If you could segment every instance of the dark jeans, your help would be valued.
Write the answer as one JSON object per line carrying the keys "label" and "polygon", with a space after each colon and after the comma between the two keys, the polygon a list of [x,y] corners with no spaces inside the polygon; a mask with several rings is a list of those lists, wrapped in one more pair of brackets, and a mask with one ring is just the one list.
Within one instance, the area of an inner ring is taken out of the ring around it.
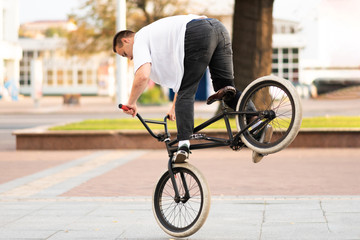
{"label": "dark jeans", "polygon": [[[233,59],[230,37],[228,32],[222,23],[215,19],[199,19],[191,21],[187,24],[185,38],[184,76],[179,90],[175,107],[176,118],[177,120],[178,140],[188,140],[193,132],[194,124],[194,107],[195,95],[200,81],[208,66],[209,68],[214,90],[217,91],[226,86],[234,86]],[[230,107],[235,108],[237,100],[227,103]],[[238,92],[237,98],[241,95]]]}

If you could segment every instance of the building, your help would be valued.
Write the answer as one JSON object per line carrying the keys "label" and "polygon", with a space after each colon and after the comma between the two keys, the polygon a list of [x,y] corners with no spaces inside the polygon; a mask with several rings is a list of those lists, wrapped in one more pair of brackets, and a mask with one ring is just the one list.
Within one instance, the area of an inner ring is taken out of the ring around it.
{"label": "building", "polygon": [[[55,37],[58,34],[62,32],[63,33],[76,30],[77,26],[71,21],[57,20],[48,20],[46,21],[40,21],[30,22],[24,23],[20,25],[20,37],[32,38],[39,39],[47,37],[51,37],[48,35],[53,35],[51,31],[51,30],[55,30],[59,33],[54,33]],[[56,37],[60,37],[62,36],[58,36]]]}
{"label": "building", "polygon": [[[299,85],[301,73],[300,63],[301,57],[301,51],[305,48],[305,43],[303,39],[300,35],[300,26],[299,22],[289,20],[273,18],[273,33],[272,44],[273,48],[272,61],[272,74],[289,80],[296,85]],[[234,0],[226,0],[222,1],[210,0],[205,2],[201,1],[195,1],[194,11],[198,14],[204,14],[210,17],[214,17],[220,20],[225,26],[232,37],[233,22]],[[203,88],[199,87],[199,90],[206,89],[208,93],[212,92],[209,87]],[[210,80],[205,83],[211,86]],[[302,92],[304,90],[300,89],[298,90]],[[300,95],[308,95],[307,93],[303,94]]]}
{"label": "building", "polygon": [[[360,6],[360,0],[339,1],[335,0],[318,0],[316,5],[312,6],[311,14],[307,11],[301,19],[293,20],[275,18],[273,22],[273,37],[272,74],[285,78],[297,85],[308,86],[319,82],[336,83],[340,83],[346,86],[350,83],[360,83],[360,45],[358,44],[360,36],[360,16],[356,11]],[[48,39],[43,36],[47,28],[62,27],[71,30],[72,26],[63,21],[41,21],[23,26],[23,33],[29,34],[30,31],[37,40],[20,39],[21,46],[24,50],[20,68],[20,92],[24,94],[31,94],[31,65],[32,60],[42,59],[43,94],[65,94],[71,92],[83,94],[111,94],[115,92],[112,60],[100,55],[90,59],[83,60],[79,58],[69,58],[65,56],[64,51],[65,44],[61,38]],[[216,1],[218,0],[197,1],[191,3],[190,13],[201,14],[220,19],[228,29],[231,36],[234,0]],[[0,43],[1,50],[0,59],[3,63],[0,67],[1,77],[0,82],[2,87],[6,79],[19,79],[16,75],[10,76],[13,68],[21,57],[19,45],[12,41],[7,40]],[[205,78],[204,87],[198,88],[206,91],[200,95],[202,100],[212,93],[212,85],[209,78]],[[1,6],[17,5],[17,1],[0,0]],[[8,29],[16,29],[17,24],[15,20],[10,23],[15,24],[15,28],[9,27],[5,23],[1,27],[1,32]],[[3,19],[5,15],[15,18],[16,14],[10,14],[8,10],[1,12]],[[3,66],[7,66],[6,75]],[[11,52],[12,56],[7,56]]]}
{"label": "building", "polygon": [[273,74],[291,81],[294,83],[299,83],[300,69],[300,51],[305,47],[305,43],[299,35],[299,23],[294,21],[278,19],[273,19],[273,41],[272,45],[273,49],[272,60],[272,74]]}
{"label": "building", "polygon": [[[33,38],[20,38],[19,43],[23,50],[23,58],[20,63],[20,93],[24,95],[31,95],[34,88],[36,79],[42,79],[36,83],[36,87],[41,91],[41,95],[59,95],[70,94],[93,95],[106,95],[113,96],[115,89],[115,80],[112,59],[106,56],[100,54],[85,58],[77,57],[71,57],[66,55],[66,38],[57,37],[47,38],[45,32],[49,29],[63,29],[70,32],[75,27],[70,23],[69,25],[67,21],[40,21],[33,23],[27,23],[21,26],[22,33]],[[36,61],[38,65],[35,67]]]}
{"label": "building", "polygon": [[9,99],[11,98],[15,100],[17,99],[19,84],[18,86],[19,78],[19,63],[22,56],[21,52],[21,48],[18,42],[19,17],[18,10],[18,0],[0,0],[0,99]]}
{"label": "building", "polygon": [[311,19],[303,18],[304,32],[303,30],[304,38],[307,40],[306,47],[303,52],[301,68],[302,68],[301,82],[307,84],[315,84],[319,93],[334,90],[341,87],[345,87],[355,85],[360,85],[360,47],[359,43],[360,39],[360,16],[357,11],[360,7],[360,1],[356,0],[339,1],[335,0],[321,0],[314,14],[316,16]]}

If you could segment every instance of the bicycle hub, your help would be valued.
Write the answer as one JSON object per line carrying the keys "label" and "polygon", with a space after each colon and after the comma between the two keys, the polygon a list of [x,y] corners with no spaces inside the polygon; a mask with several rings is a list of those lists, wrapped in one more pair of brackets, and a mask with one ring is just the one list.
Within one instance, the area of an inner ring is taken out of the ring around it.
{"label": "bicycle hub", "polygon": [[272,110],[265,110],[264,113],[264,117],[268,119],[272,120],[276,118],[276,113]]}

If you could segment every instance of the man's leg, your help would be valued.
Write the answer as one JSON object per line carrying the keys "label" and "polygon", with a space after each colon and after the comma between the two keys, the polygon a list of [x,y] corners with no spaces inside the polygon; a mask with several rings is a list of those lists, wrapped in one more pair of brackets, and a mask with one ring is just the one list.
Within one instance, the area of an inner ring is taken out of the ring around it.
{"label": "man's leg", "polygon": [[[218,40],[216,48],[212,56],[209,66],[210,71],[213,84],[214,91],[217,91],[227,86],[234,86],[233,56],[232,47],[230,38],[229,34],[227,30],[222,23],[215,19],[209,21],[214,28],[216,32]],[[241,92],[237,90],[235,97],[224,102],[231,108],[235,109],[238,99],[240,98]]]}
{"label": "man's leg", "polygon": [[195,96],[200,80],[205,72],[215,48],[216,48],[216,35],[211,25],[205,20],[198,21],[193,21],[187,24],[187,27],[185,35],[185,45],[184,68],[184,74],[181,85],[179,90],[175,107],[176,118],[177,120],[178,140],[188,140],[193,131],[194,123],[194,106]]}
{"label": "man's leg", "polygon": [[177,98],[175,108],[176,120],[178,133],[177,137],[179,141],[185,140],[189,140],[191,135],[193,134],[194,122],[194,106],[195,96],[200,80],[205,72],[214,51],[217,45],[216,36],[211,25],[205,20],[195,21],[188,23],[185,38],[184,74]]}
{"label": "man's leg", "polygon": [[[222,88],[229,85],[234,86],[233,65],[233,56],[231,44],[230,37],[225,27],[219,22],[215,20],[212,20],[212,23],[216,29],[218,36],[219,40],[218,45],[213,55],[209,65],[210,70],[213,81],[213,85],[215,92]],[[262,136],[260,141],[265,143],[270,141],[273,132],[271,126],[267,126],[262,132]],[[239,99],[241,94],[241,92],[237,90],[235,97],[225,102],[228,106],[235,110]],[[254,163],[259,162],[263,157],[263,155],[256,152],[253,152],[252,158]],[[256,111],[255,105],[250,101],[246,110],[252,111]],[[246,121],[251,122],[252,121],[251,116]]]}
{"label": "man's leg", "polygon": [[[217,91],[227,86],[234,86],[233,56],[232,46],[229,34],[227,30],[222,23],[215,19],[210,20],[212,24],[216,30],[218,37],[218,44],[214,52],[211,60],[209,64],[211,75],[213,82],[213,87],[215,91]],[[239,99],[241,95],[241,91],[237,90],[234,98],[225,101],[226,104],[231,108],[235,110]],[[253,104],[247,108],[249,110],[257,111]]]}

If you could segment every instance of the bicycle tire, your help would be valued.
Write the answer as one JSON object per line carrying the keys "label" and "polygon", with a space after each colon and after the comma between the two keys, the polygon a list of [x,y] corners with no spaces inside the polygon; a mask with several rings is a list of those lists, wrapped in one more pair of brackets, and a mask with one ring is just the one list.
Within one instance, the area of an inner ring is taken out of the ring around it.
{"label": "bicycle tire", "polygon": [[159,180],[154,190],[153,197],[153,211],[156,221],[164,232],[174,237],[187,237],[193,234],[199,230],[205,222],[210,209],[211,200],[209,188],[206,180],[201,172],[191,164],[187,163],[180,164],[174,164],[173,170],[181,197],[185,193],[180,174],[183,172],[188,186],[189,186],[190,198],[186,203],[176,203],[174,199],[175,195],[169,173],[165,172]]}
{"label": "bicycle tire", "polygon": [[[251,131],[251,129],[249,129],[240,136],[242,141],[249,148],[261,154],[269,154],[277,152],[287,147],[294,140],[298,133],[301,125],[302,117],[302,108],[301,103],[295,88],[288,80],[275,76],[265,76],[255,80],[246,87],[239,100],[237,106],[238,111],[249,111],[249,102],[254,103],[257,111],[272,110],[276,115],[274,119],[263,119],[260,121],[270,121],[268,124],[272,126],[274,131],[274,135],[268,143],[260,142]],[[236,122],[238,131],[245,128],[250,121],[244,116],[236,115]]]}

